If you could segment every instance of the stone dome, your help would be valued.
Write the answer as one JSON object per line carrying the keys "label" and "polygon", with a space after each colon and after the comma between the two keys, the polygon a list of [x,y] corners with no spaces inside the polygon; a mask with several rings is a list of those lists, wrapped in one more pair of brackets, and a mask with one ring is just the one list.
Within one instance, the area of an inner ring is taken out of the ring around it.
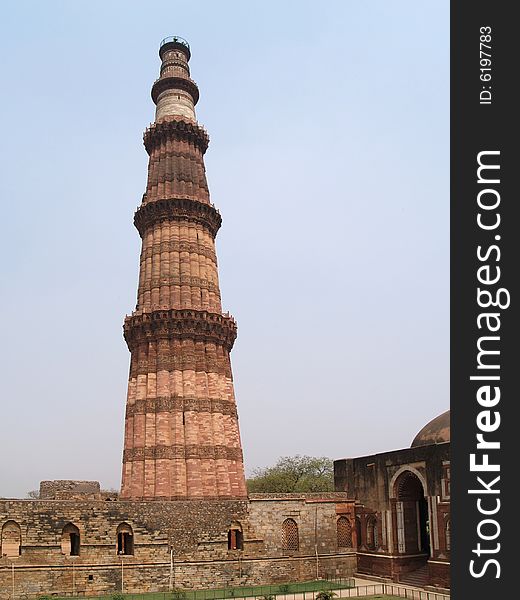
{"label": "stone dome", "polygon": [[450,411],[448,410],[432,420],[423,427],[415,437],[410,447],[424,446],[433,444],[437,444],[450,441]]}

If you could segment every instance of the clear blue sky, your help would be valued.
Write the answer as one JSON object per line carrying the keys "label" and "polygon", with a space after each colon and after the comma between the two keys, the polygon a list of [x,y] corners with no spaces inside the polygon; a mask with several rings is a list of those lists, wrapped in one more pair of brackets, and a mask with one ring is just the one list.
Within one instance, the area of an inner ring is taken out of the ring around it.
{"label": "clear blue sky", "polygon": [[307,454],[339,458],[406,447],[425,422],[448,408],[449,395],[449,1],[392,0],[308,2],[49,1],[4,3],[0,28],[0,50],[3,61],[0,115],[3,142],[0,148],[2,216],[1,310],[2,314],[0,440],[0,496],[23,496],[43,479],[97,479],[106,487],[119,487],[129,353],[122,338],[122,321],[135,305],[140,240],[131,220],[145,188],[147,157],[140,136],[155,114],[149,90],[159,71],[158,44],[163,37],[174,34],[188,38],[192,48],[191,72],[202,93],[196,112],[212,138],[205,161],[212,198],[224,217],[217,241],[224,308],[236,316],[240,330],[232,357],[247,472],[275,461],[280,455]]}

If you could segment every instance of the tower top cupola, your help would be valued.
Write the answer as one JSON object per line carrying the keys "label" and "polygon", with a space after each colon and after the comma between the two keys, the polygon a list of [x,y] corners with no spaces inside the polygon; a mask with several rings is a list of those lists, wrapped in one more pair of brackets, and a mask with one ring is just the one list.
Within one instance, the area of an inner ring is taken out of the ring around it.
{"label": "tower top cupola", "polygon": [[159,54],[161,61],[160,76],[153,84],[151,94],[156,107],[155,122],[159,121],[168,117],[179,116],[191,121],[196,121],[195,110],[194,108],[199,98],[199,91],[195,82],[190,78],[189,61],[191,56],[190,47],[187,41],[178,36],[172,36],[163,39],[160,45]]}

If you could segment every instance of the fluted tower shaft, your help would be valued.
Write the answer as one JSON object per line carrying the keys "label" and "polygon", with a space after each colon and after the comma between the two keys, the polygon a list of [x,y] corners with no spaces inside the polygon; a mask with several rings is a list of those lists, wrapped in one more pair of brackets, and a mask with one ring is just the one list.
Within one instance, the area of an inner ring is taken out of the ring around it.
{"label": "fluted tower shaft", "polygon": [[124,322],[124,336],[131,354],[125,426],[121,498],[132,499],[240,498],[247,496],[230,358],[230,352],[236,336],[236,324],[233,318],[222,312],[214,238],[221,224],[220,214],[210,202],[203,158],[209,142],[208,133],[196,122],[195,109],[199,94],[189,70],[190,49],[182,38],[168,38],[160,45],[161,73],[152,88],[152,98],[156,105],[156,120],[144,133],[144,144],[149,156],[147,188],[133,221],[142,239],[139,280],[136,309]]}

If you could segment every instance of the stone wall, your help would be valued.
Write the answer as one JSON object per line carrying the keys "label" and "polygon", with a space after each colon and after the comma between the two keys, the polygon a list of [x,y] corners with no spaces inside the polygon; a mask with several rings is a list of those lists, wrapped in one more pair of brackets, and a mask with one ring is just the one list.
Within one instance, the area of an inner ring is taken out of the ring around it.
{"label": "stone wall", "polygon": [[[8,500],[0,501],[0,533],[7,523],[17,523],[22,533],[19,556],[5,556],[0,559],[0,599],[8,599],[12,583],[12,567],[14,563],[16,594],[36,595],[45,593],[91,595],[120,591],[123,583],[124,592],[169,591],[171,559],[174,565],[174,587],[207,588],[229,585],[272,583],[313,579],[317,569],[320,576],[352,576],[355,564],[355,555],[352,549],[337,549],[336,516],[353,510],[353,503],[348,501],[345,494],[330,494],[323,498],[318,495],[285,495],[281,498],[256,496],[249,501],[233,500],[195,501],[84,501]],[[299,544],[297,550],[284,548],[283,522],[290,518],[297,524]],[[133,535],[133,555],[118,555],[118,530],[130,530]],[[228,534],[230,527],[241,528],[243,536],[243,549],[228,549]],[[70,556],[69,523],[76,527],[80,535],[79,556]]]}
{"label": "stone wall", "polygon": [[67,480],[50,480],[48,481],[40,481],[39,500],[102,500],[99,482],[95,481]]}

